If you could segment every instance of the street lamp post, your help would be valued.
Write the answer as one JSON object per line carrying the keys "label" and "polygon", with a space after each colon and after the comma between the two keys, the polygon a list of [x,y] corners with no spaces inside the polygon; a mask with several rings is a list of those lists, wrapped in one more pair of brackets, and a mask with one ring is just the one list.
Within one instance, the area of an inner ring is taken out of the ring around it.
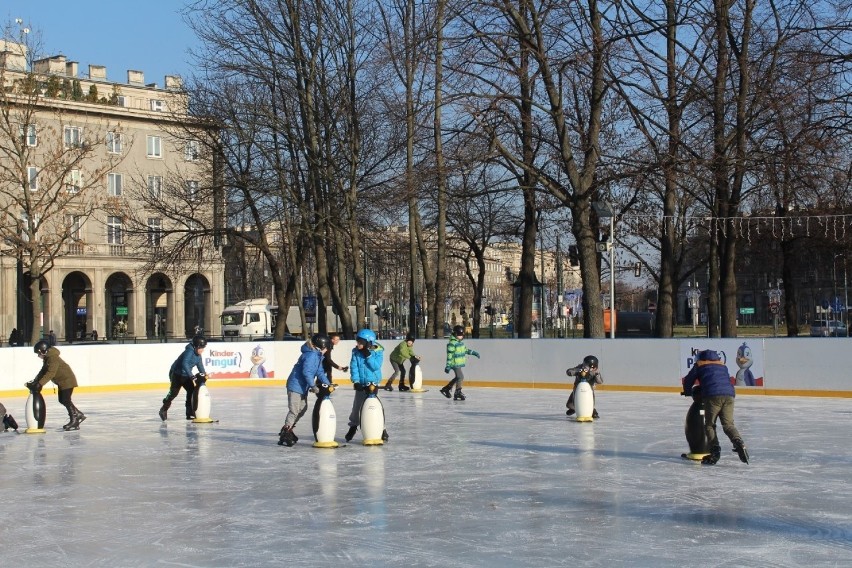
{"label": "street lamp post", "polygon": [[700,305],[700,299],[701,293],[696,280],[694,287],[692,282],[688,282],[688,288],[687,293],[688,305],[692,312],[692,322],[694,335],[697,331],[698,309]]}
{"label": "street lamp post", "polygon": [[592,203],[593,208],[600,219],[609,219],[610,228],[608,241],[605,244],[609,252],[610,278],[610,337],[614,340],[616,336],[615,301],[615,249],[614,244],[615,240],[614,233],[614,221],[615,217],[614,212],[610,203],[606,201],[597,201]]}

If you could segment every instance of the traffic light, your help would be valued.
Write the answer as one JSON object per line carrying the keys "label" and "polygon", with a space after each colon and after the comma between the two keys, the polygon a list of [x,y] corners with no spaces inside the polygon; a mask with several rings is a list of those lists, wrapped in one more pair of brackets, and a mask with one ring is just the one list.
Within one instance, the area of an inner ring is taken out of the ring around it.
{"label": "traffic light", "polygon": [[569,262],[570,266],[579,266],[579,253],[577,245],[569,245],[568,250]]}
{"label": "traffic light", "polygon": [[487,305],[485,308],[485,314],[490,316],[493,315],[493,309],[491,305]]}
{"label": "traffic light", "polygon": [[460,314],[462,315],[466,315],[466,306],[464,305],[463,304],[460,308]]}
{"label": "traffic light", "polygon": [[640,277],[641,275],[641,263],[640,261],[636,261],[634,265],[634,276],[636,277]]}
{"label": "traffic light", "polygon": [[377,303],[374,312],[376,316],[381,317],[382,313],[381,314],[381,309]]}

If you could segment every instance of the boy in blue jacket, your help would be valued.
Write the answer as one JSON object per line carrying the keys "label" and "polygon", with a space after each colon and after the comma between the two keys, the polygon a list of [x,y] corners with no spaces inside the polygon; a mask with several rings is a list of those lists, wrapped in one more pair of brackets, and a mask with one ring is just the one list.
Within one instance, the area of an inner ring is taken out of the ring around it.
{"label": "boy in blue jacket", "polygon": [[734,405],[735,391],[727,368],[716,351],[707,349],[699,352],[696,363],[683,380],[684,394],[690,397],[694,388],[700,387],[705,409],[705,433],[711,453],[703,458],[702,464],[716,464],[722,455],[716,432],[716,421],[719,417],[724,432],[731,441],[741,461],[745,463],[749,463],[749,455],[742,439],[734,423]]}
{"label": "boy in blue jacket", "polygon": [[201,355],[207,344],[207,340],[201,336],[195,336],[186,346],[183,352],[174,362],[169,370],[170,389],[163,401],[159,414],[161,420],[167,421],[167,412],[172,402],[177,396],[183,387],[186,391],[186,399],[185,403],[187,420],[195,418],[192,403],[192,395],[195,388],[194,376],[192,371],[193,367],[197,368],[199,376],[207,376]]}
{"label": "boy in blue jacket", "polygon": [[[350,366],[350,375],[355,391],[355,395],[348,423],[350,428],[345,436],[347,442],[351,441],[360,423],[360,410],[368,394],[367,390],[370,384],[377,390],[381,381],[384,347],[378,343],[375,332],[366,328],[360,330],[356,336],[356,346],[353,350]],[[382,434],[382,440],[387,442],[388,436],[386,428]]]}
{"label": "boy in blue jacket", "polygon": [[319,392],[316,383],[324,384],[330,382],[323,367],[323,358],[330,344],[329,336],[322,334],[316,334],[302,346],[300,356],[287,379],[288,411],[284,424],[279,433],[279,445],[293,446],[299,439],[293,431],[294,426],[305,413],[308,406],[307,400],[308,392]]}

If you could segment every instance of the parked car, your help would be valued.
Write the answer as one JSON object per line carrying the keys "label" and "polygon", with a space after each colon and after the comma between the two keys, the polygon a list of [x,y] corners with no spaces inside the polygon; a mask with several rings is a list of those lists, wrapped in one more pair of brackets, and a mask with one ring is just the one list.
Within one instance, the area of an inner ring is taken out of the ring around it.
{"label": "parked car", "polygon": [[810,330],[810,337],[848,337],[848,331],[846,326],[842,321],[832,320],[817,320],[812,323]]}

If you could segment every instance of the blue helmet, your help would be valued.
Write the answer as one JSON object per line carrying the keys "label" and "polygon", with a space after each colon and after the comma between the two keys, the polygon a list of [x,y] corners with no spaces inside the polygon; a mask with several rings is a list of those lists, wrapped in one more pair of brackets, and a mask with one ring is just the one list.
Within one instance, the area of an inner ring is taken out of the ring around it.
{"label": "blue helmet", "polygon": [[368,344],[372,344],[376,342],[377,337],[374,331],[367,328],[359,330],[356,336],[356,339],[360,339],[368,343]]}

